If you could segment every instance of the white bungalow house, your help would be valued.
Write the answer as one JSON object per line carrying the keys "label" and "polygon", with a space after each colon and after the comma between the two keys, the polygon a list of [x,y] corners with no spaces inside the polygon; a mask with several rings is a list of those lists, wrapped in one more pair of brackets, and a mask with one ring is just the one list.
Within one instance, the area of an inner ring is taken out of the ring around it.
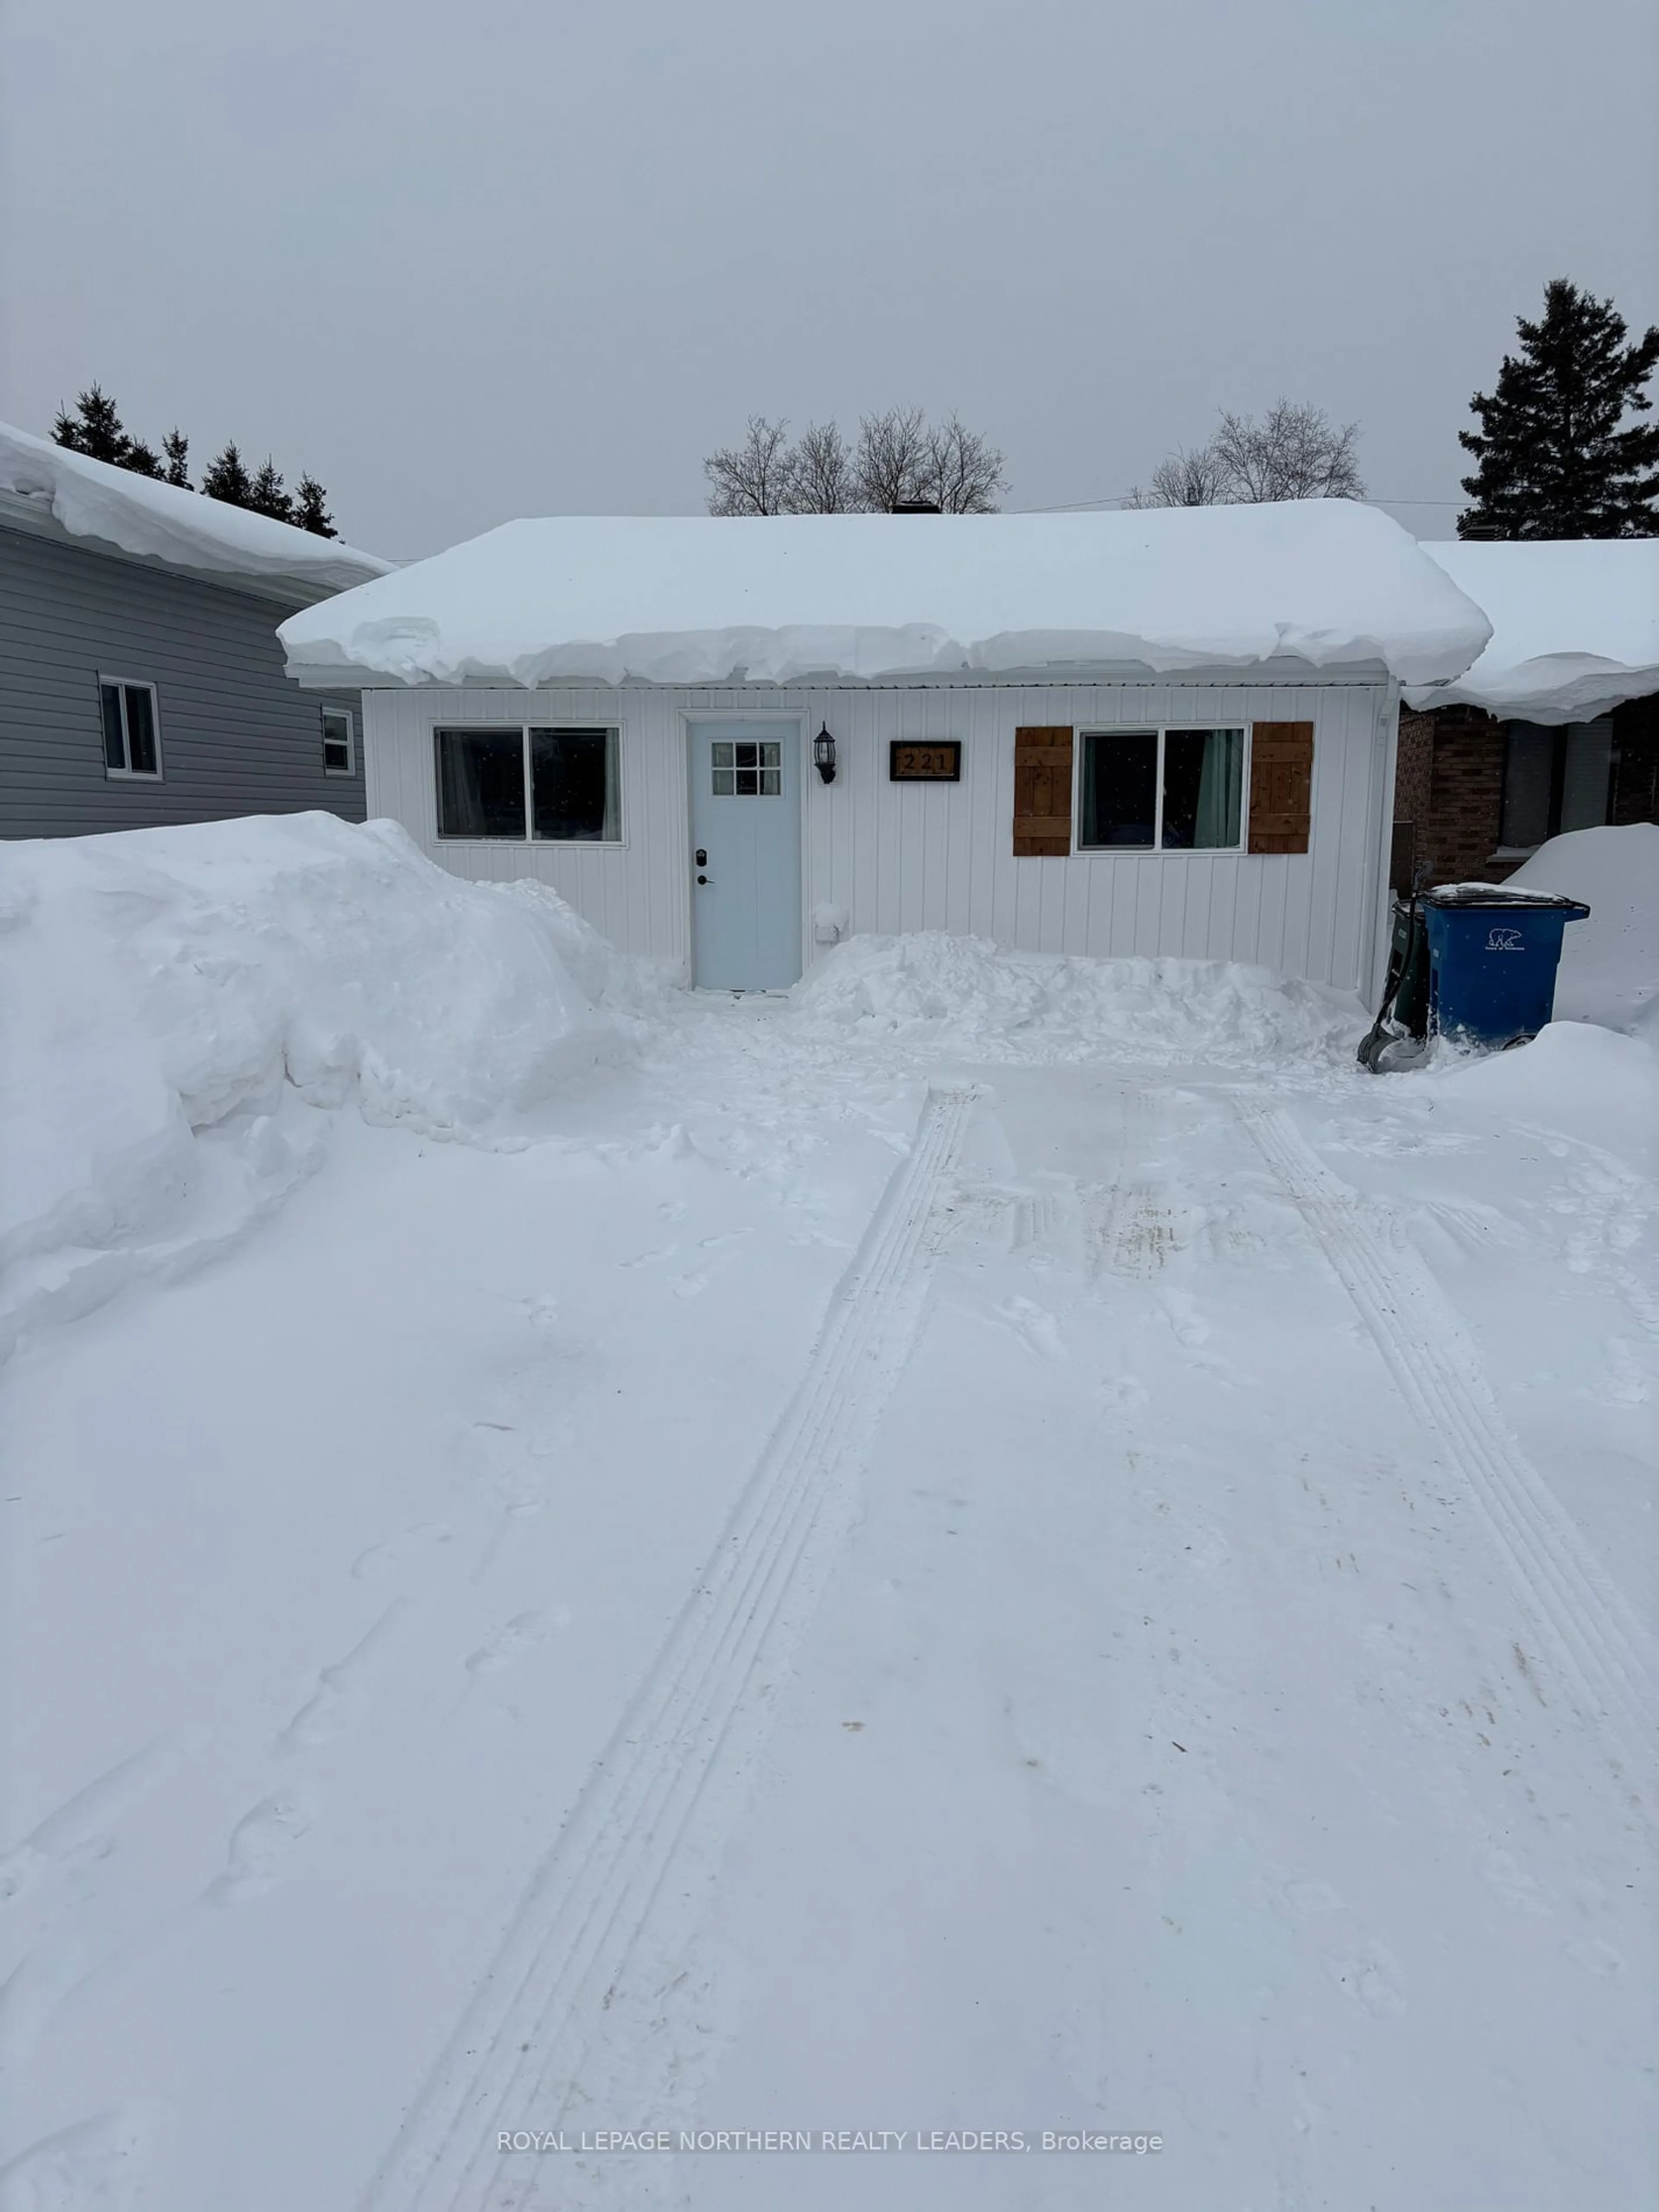
{"label": "white bungalow house", "polygon": [[1372,508],[1327,503],[1104,514],[520,520],[301,612],[280,627],[290,673],[307,687],[362,687],[368,811],[398,820],[436,862],[471,878],[545,880],[616,942],[708,988],[783,988],[848,933],[947,929],[1036,951],[1237,959],[1366,993],[1381,973],[1399,690],[1460,675],[1490,635],[1482,614],[1404,531]]}

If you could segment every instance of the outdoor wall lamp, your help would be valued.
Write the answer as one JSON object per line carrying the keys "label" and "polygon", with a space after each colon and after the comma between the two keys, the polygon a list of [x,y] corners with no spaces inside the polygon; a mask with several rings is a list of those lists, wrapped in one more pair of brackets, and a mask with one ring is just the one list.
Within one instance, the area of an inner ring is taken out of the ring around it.
{"label": "outdoor wall lamp", "polygon": [[824,724],[813,742],[813,762],[823,781],[827,784],[834,781],[836,773],[836,743]]}

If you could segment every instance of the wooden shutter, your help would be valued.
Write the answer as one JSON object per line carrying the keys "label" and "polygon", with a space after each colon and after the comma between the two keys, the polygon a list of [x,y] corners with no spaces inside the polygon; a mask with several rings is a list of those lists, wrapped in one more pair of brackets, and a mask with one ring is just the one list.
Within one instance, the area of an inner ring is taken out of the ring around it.
{"label": "wooden shutter", "polygon": [[1254,854],[1301,854],[1309,851],[1314,728],[1312,721],[1257,722],[1253,724],[1248,849]]}
{"label": "wooden shutter", "polygon": [[1070,726],[1023,726],[1015,730],[1012,852],[1015,856],[1064,857],[1071,852],[1073,732]]}

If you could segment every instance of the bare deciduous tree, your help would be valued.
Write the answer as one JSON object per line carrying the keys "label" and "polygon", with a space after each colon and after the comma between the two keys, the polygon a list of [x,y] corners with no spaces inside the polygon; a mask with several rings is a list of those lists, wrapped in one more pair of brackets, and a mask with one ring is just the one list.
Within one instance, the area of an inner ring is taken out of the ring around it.
{"label": "bare deciduous tree", "polygon": [[787,440],[787,422],[754,416],[749,418],[745,439],[740,447],[716,451],[702,465],[710,485],[708,512],[715,516],[773,515],[788,511],[794,480],[794,454]]}
{"label": "bare deciduous tree", "polygon": [[979,434],[968,429],[954,411],[943,425],[930,432],[927,438],[927,470],[930,479],[930,494],[943,512],[952,514],[980,514],[997,511],[994,495],[1005,486],[1004,455]]}
{"label": "bare deciduous tree", "polygon": [[796,514],[837,514],[856,510],[860,503],[854,473],[854,457],[839,427],[833,422],[809,425],[793,451],[787,511]]}
{"label": "bare deciduous tree", "polygon": [[1179,448],[1154,470],[1149,488],[1134,487],[1124,502],[1127,507],[1138,508],[1205,506],[1225,502],[1230,497],[1228,479],[1212,441],[1194,449]]}
{"label": "bare deciduous tree", "polygon": [[1357,465],[1358,423],[1335,427],[1322,409],[1280,398],[1261,419],[1224,410],[1219,429],[1207,443],[1191,451],[1180,447],[1154,471],[1149,489],[1135,488],[1125,503],[1133,508],[1275,501],[1321,497],[1364,499],[1366,491]]}
{"label": "bare deciduous tree", "polygon": [[1232,486],[1231,497],[1241,501],[1272,501],[1321,497],[1360,499],[1365,495],[1355,455],[1359,426],[1353,422],[1338,428],[1320,408],[1280,398],[1261,420],[1225,411],[1212,445]]}
{"label": "bare deciduous tree", "polygon": [[890,512],[902,506],[917,503],[932,498],[929,442],[924,412],[918,407],[892,409],[861,418],[854,461],[860,505],[872,512]]}
{"label": "bare deciduous tree", "polygon": [[955,412],[937,427],[929,427],[921,408],[895,408],[861,418],[857,441],[850,446],[835,422],[810,425],[796,445],[788,444],[786,421],[751,416],[743,445],[712,453],[703,464],[710,486],[708,511],[717,516],[892,511],[908,506],[931,506],[956,514],[994,512],[996,494],[1006,483],[1003,454],[980,434],[967,428]]}

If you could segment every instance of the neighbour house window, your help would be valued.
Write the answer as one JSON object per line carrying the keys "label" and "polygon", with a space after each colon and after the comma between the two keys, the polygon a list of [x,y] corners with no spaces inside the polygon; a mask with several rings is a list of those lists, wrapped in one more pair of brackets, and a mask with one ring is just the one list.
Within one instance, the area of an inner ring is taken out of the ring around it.
{"label": "neighbour house window", "polygon": [[1233,728],[1083,731],[1078,849],[1237,850],[1242,847],[1244,730]]}
{"label": "neighbour house window", "polygon": [[349,710],[337,710],[324,708],[321,714],[324,767],[327,775],[350,775],[354,769],[353,719]]}
{"label": "neighbour house window", "polygon": [[100,678],[100,711],[106,775],[112,777],[143,777],[160,779],[159,720],[155,685],[145,682]]}
{"label": "neighbour house window", "polygon": [[1607,819],[1613,762],[1613,724],[1610,716],[1553,728],[1517,720],[1508,725],[1500,841],[1506,850],[1530,850],[1563,831],[1603,825]]}
{"label": "neighbour house window", "polygon": [[434,730],[439,836],[477,840],[610,842],[620,842],[619,733],[615,728],[514,727],[442,728]]}

